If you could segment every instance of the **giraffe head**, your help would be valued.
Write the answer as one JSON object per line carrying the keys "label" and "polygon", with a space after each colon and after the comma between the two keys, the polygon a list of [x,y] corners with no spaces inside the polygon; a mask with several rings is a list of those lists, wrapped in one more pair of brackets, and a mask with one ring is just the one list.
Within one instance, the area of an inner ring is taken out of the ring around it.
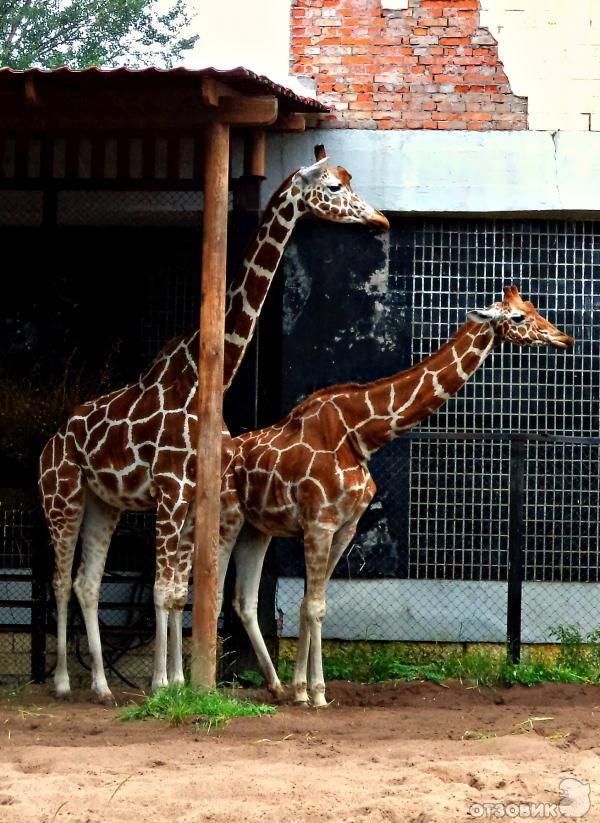
{"label": "giraffe head", "polygon": [[496,302],[484,309],[478,310],[472,310],[468,312],[469,319],[477,323],[491,323],[499,343],[508,340],[520,346],[534,347],[551,346],[560,349],[570,348],[575,345],[575,340],[562,332],[540,315],[534,306],[530,301],[523,301],[516,285],[505,288],[504,300]]}
{"label": "giraffe head", "polygon": [[316,162],[312,165],[299,169],[292,177],[292,193],[296,194],[298,208],[322,219],[343,223],[361,223],[382,230],[389,230],[389,223],[386,217],[367,203],[364,199],[352,191],[350,174],[343,166],[333,167],[328,165],[324,147],[320,145],[315,147]]}

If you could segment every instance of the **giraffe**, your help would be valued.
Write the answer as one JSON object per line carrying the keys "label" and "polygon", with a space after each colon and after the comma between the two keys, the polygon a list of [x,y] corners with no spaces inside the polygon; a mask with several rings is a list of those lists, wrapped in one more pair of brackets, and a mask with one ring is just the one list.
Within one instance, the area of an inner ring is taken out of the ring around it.
{"label": "giraffe", "polygon": [[[198,331],[170,341],[136,382],[79,406],[45,446],[40,459],[39,491],[55,553],[54,589],[57,606],[57,662],[54,679],[56,696],[66,697],[70,692],[66,651],[67,610],[72,586],[82,608],[92,662],[92,690],[101,701],[113,700],[104,672],[98,621],[99,589],[110,541],[123,511],[156,509],[157,564],[153,591],[157,625],[152,688],[183,682],[182,653],[182,612],[186,602],[193,538],[193,505],[197,432],[196,398],[197,390]],[[239,274],[227,291],[225,330],[224,387],[228,389],[243,357],[281,257],[297,220],[306,215],[340,223],[361,223],[382,231],[389,228],[388,220],[352,190],[347,169],[329,166],[323,145],[315,147],[316,162],[293,173],[282,183],[267,205],[259,227],[246,252]],[[81,532],[82,558],[73,584],[71,575],[76,542]],[[167,635],[169,639],[169,670],[167,674]]]}
{"label": "giraffe", "polygon": [[484,309],[468,312],[468,320],[440,349],[410,369],[365,384],[349,383],[321,389],[304,400],[276,425],[223,440],[223,467],[219,555],[219,588],[221,599],[224,576],[232,551],[236,568],[234,606],[245,626],[272,695],[281,700],[284,694],[258,626],[257,613],[258,587],[264,557],[272,536],[291,536],[303,532],[306,570],[306,588],[300,611],[298,650],[293,683],[295,701],[307,705],[310,699],[314,706],[326,706],[321,650],[321,627],[326,611],[326,585],[340,557],[353,538],[360,519],[377,490],[366,464],[374,452],[437,411],[480,367],[490,352],[507,340],[521,346],[550,346],[565,350],[576,342],[541,316],[531,302],[523,301],[516,286],[505,289],[504,299]]}

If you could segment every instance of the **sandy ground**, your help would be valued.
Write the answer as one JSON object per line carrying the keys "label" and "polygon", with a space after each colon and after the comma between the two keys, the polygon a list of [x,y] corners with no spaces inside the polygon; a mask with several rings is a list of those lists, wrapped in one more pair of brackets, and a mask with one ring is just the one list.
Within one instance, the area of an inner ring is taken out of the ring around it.
{"label": "sandy ground", "polygon": [[600,688],[558,685],[495,691],[467,688],[457,683],[444,687],[426,683],[363,686],[333,682],[328,690],[335,703],[319,712],[283,705],[274,716],[234,720],[226,728],[208,733],[191,723],[176,729],[157,721],[121,722],[115,710],[90,703],[83,692],[70,704],[55,702],[48,689],[35,686],[0,704],[0,822],[7,823],[78,821],[86,823],[181,821],[388,821],[426,823],[496,818],[503,811],[494,804],[547,804],[546,817],[559,815],[560,780],[570,779],[562,809],[572,816],[588,808],[588,789],[580,783],[591,784],[591,807],[584,820],[600,822]]}

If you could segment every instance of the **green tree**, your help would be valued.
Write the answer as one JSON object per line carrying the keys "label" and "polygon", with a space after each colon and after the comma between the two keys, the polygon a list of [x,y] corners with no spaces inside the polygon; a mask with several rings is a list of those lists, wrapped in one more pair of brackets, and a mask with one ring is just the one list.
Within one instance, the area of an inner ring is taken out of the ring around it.
{"label": "green tree", "polygon": [[184,0],[172,0],[168,9],[156,0],[0,0],[0,65],[20,69],[36,66],[51,68],[64,65],[79,69],[91,66],[111,66],[122,64],[140,66],[154,64],[169,66],[181,59],[182,53],[194,45],[198,37],[185,37],[185,31],[190,22]]}

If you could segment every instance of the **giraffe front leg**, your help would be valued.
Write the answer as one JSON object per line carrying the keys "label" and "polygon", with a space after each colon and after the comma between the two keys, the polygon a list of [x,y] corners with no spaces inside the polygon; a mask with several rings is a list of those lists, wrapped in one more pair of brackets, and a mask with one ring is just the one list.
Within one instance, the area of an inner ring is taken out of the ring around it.
{"label": "giraffe front leg", "polygon": [[168,642],[168,684],[182,685],[185,681],[183,666],[183,613],[188,600],[189,580],[193,558],[194,545],[193,540],[195,517],[195,507],[192,501],[188,508],[178,546],[174,572],[173,593],[169,613]]}
{"label": "giraffe front leg", "polygon": [[[156,519],[156,571],[154,589],[154,598],[156,621],[156,630],[152,687],[153,691],[169,684],[167,669],[168,651],[168,634],[169,616],[177,603],[181,604],[182,599],[178,573],[179,546],[190,508],[191,485],[186,484],[185,479],[181,483],[173,481],[162,485],[159,489],[159,500]],[[172,673],[183,681],[181,637],[182,625],[182,613],[172,619]]]}
{"label": "giraffe front leg", "polygon": [[305,702],[308,696],[306,692],[307,678],[307,668],[310,679],[308,684],[311,702],[314,706],[326,706],[321,647],[321,625],[326,612],[325,587],[328,560],[333,534],[332,530],[316,525],[311,525],[304,530],[306,577],[306,592],[302,601],[300,612],[300,631],[298,653],[294,681],[296,702]]}
{"label": "giraffe front leg", "polygon": [[167,666],[167,656],[168,622],[169,612],[167,606],[170,588],[163,578],[163,567],[157,564],[157,570],[153,593],[155,610],[155,635],[154,666],[152,680],[152,690],[155,691],[160,688],[168,685]]}
{"label": "giraffe front leg", "polygon": [[298,644],[296,660],[293,680],[294,704],[309,706],[309,698],[307,688],[307,674],[310,643],[310,638],[309,627],[305,617],[302,607],[300,610],[300,620]]}

